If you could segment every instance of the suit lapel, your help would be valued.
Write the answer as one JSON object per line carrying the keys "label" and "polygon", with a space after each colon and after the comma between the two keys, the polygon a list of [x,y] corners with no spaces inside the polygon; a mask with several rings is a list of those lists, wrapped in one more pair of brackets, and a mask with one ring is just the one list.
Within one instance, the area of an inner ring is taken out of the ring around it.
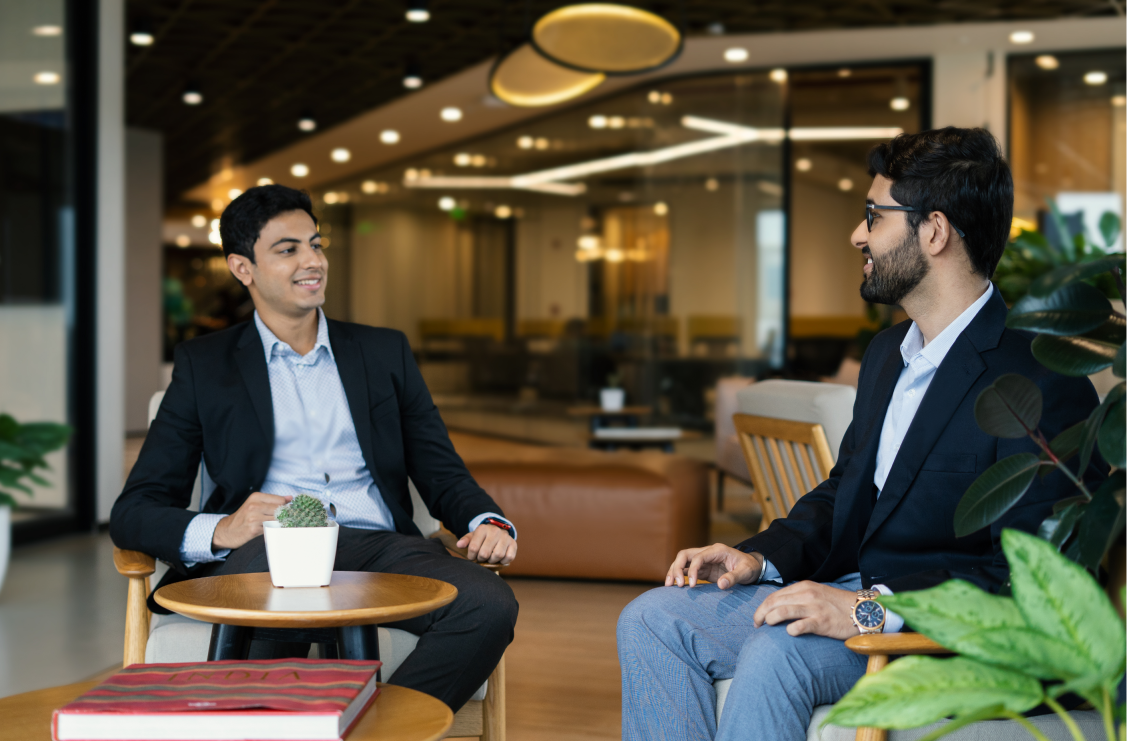
{"label": "suit lapel", "polygon": [[330,340],[338,371],[345,393],[358,441],[369,470],[377,486],[383,491],[383,487],[374,460],[371,423],[369,419],[369,406],[368,381],[362,353],[357,343],[338,327],[336,322],[330,320],[328,324]]}
{"label": "suit lapel", "polygon": [[254,321],[250,321],[247,326],[236,348],[236,360],[253,407],[267,441],[266,450],[272,450],[274,443],[274,423],[272,411],[272,401],[269,377],[263,345]]}

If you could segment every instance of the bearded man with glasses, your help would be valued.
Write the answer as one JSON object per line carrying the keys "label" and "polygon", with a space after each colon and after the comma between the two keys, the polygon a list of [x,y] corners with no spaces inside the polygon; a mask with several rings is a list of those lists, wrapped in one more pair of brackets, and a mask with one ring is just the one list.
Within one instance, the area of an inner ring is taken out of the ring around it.
{"label": "bearded man with glasses", "polygon": [[[867,159],[872,178],[864,218],[850,238],[864,258],[861,296],[868,302],[900,305],[911,319],[883,332],[872,341],[862,361],[853,416],[829,478],[799,500],[789,515],[734,548],[720,544],[682,551],[671,566],[664,587],[647,592],[624,609],[617,628],[623,687],[623,738],[633,740],[678,739],[805,739],[814,707],[837,702],[865,672],[865,658],[846,649],[844,640],[856,634],[899,631],[904,621],[879,605],[882,594],[929,588],[956,577],[995,592],[1007,581],[1008,569],[999,541],[1003,527],[1035,532],[1057,501],[1072,494],[1071,482],[1059,475],[1036,480],[1022,499],[990,527],[957,539],[953,527],[954,510],[970,484],[996,461],[1019,452],[1039,452],[1029,439],[996,439],[979,430],[973,415],[976,398],[1003,373],[1020,373],[1037,383],[1046,401],[1040,428],[1049,439],[1088,416],[1098,399],[1090,381],[1050,373],[1031,356],[1031,333],[1005,328],[1007,306],[990,281],[1008,239],[1013,209],[1013,178],[994,137],[985,130],[948,128],[901,136],[874,148]],[[721,719],[717,722],[714,680],[733,679]],[[1096,460],[1087,475],[1099,480],[1107,468]]]}

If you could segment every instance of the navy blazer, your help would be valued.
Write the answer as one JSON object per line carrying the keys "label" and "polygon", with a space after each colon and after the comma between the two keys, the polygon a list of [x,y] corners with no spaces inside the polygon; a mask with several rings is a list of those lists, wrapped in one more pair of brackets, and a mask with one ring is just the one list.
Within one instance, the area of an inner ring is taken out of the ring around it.
{"label": "navy blazer", "polygon": [[[110,535],[117,546],[150,554],[171,564],[181,574],[188,573],[179,553],[186,528],[196,513],[187,510],[201,457],[217,487],[203,506],[203,512],[233,514],[252,492],[261,490],[272,459],[274,436],[271,391],[263,345],[253,321],[177,345],[172,381],[147,436],[138,459],[111,513]],[[458,535],[467,532],[471,519],[485,512],[503,513],[489,495],[476,484],[456,451],[422,378],[404,334],[397,331],[328,320],[329,338],[366,465],[393,517],[397,533],[420,534],[413,522],[408,477],[412,480],[431,513]]]}
{"label": "navy blazer", "polygon": [[[996,592],[1009,575],[1000,540],[1003,527],[1035,532],[1057,501],[1078,492],[1059,470],[1035,481],[1020,501],[991,526],[960,539],[955,536],[953,521],[956,507],[968,487],[994,462],[1020,452],[1041,452],[1029,438],[999,439],[982,432],[974,419],[976,397],[1000,375],[1017,372],[1035,382],[1045,398],[1040,428],[1048,439],[1087,417],[1099,402],[1089,379],[1067,377],[1045,369],[1031,354],[1032,333],[1004,327],[1008,309],[996,288],[993,295],[955,342],[936,371],[901,446],[876,505],[871,505],[877,451],[885,415],[904,364],[899,348],[912,322],[904,322],[883,332],[872,341],[862,361],[852,422],[842,439],[838,459],[827,480],[799,500],[786,518],[775,519],[767,530],[739,544],[739,550],[759,552],[775,566],[787,582],[807,579],[825,583],[859,570],[865,587],[883,583],[894,591],[929,588],[954,577]],[[1105,474],[1097,455],[1088,475],[1100,479]]]}

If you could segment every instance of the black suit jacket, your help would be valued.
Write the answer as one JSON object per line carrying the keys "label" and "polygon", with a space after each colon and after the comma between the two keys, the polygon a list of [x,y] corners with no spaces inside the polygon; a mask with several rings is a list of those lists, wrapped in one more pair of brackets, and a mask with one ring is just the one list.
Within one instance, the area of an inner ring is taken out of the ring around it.
{"label": "black suit jacket", "polygon": [[[997,289],[955,342],[934,375],[902,443],[879,498],[868,519],[880,435],[891,397],[904,364],[899,348],[912,322],[904,322],[881,333],[873,340],[862,361],[852,422],[842,441],[838,459],[827,480],[797,502],[787,517],[774,520],[767,530],[738,545],[741,550],[761,552],[788,581],[808,579],[825,583],[859,570],[865,587],[881,583],[896,591],[927,588],[956,577],[995,592],[1009,575],[999,540],[1003,527],[1035,532],[1056,501],[1077,491],[1059,470],[1034,483],[1021,500],[990,527],[959,539],[954,535],[954,512],[965,491],[986,469],[999,460],[1019,452],[1040,452],[1030,439],[997,439],[980,430],[973,415],[977,396],[1001,374],[1018,373],[1034,381],[1045,397],[1040,428],[1048,439],[1087,417],[1099,401],[1088,378],[1071,378],[1049,371],[1031,355],[1032,333],[1005,328],[1006,306]],[[1102,462],[1096,460],[1087,475],[1103,478]]]}
{"label": "black suit jacket", "polygon": [[[182,575],[188,571],[179,554],[185,530],[196,513],[187,510],[201,457],[217,487],[203,507],[204,512],[233,514],[251,493],[261,489],[270,465],[274,442],[271,392],[263,344],[253,321],[176,346],[172,381],[144,443],[141,453],[111,514],[110,533],[116,546],[148,553],[171,564]],[[329,337],[365,463],[394,519],[396,532],[420,534],[413,522],[407,479],[411,478],[431,513],[457,534],[467,533],[470,520],[485,511],[503,514],[491,497],[476,484],[455,450],[415,362],[405,335],[397,331],[328,320]]]}

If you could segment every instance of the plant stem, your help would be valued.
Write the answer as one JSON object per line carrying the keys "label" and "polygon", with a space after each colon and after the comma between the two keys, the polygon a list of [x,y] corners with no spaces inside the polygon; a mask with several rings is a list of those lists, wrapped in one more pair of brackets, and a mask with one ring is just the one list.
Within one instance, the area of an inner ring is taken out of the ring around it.
{"label": "plant stem", "polygon": [[[1083,734],[1069,713],[1053,698],[1046,696],[1044,700],[1047,705],[1058,715],[1069,730],[1073,737],[1077,741],[1085,741]],[[1109,739],[1109,741],[1114,741],[1114,739]]]}
{"label": "plant stem", "polygon": [[1120,295],[1121,300],[1127,300],[1127,290],[1125,290],[1124,282],[1122,276],[1121,270],[1118,266],[1111,269],[1111,271],[1115,277],[1116,284]]}
{"label": "plant stem", "polygon": [[1052,461],[1056,467],[1066,475],[1090,502],[1093,496],[1087,489],[1082,480],[1072,473],[1064,463],[1060,461],[1052,451],[1042,432],[1038,428],[1032,432],[1029,432],[1029,436],[1046,454]]}
{"label": "plant stem", "polygon": [[1050,741],[1039,730],[1024,717],[1020,714],[1006,710],[1003,714],[1007,717],[1017,722],[1025,728],[1033,737],[1039,741]]}
{"label": "plant stem", "polygon": [[1109,741],[1114,741],[1116,738],[1115,726],[1113,716],[1113,709],[1114,705],[1109,691],[1106,686],[1100,690],[1102,695],[1101,712],[1103,717],[1105,728],[1105,732]]}

